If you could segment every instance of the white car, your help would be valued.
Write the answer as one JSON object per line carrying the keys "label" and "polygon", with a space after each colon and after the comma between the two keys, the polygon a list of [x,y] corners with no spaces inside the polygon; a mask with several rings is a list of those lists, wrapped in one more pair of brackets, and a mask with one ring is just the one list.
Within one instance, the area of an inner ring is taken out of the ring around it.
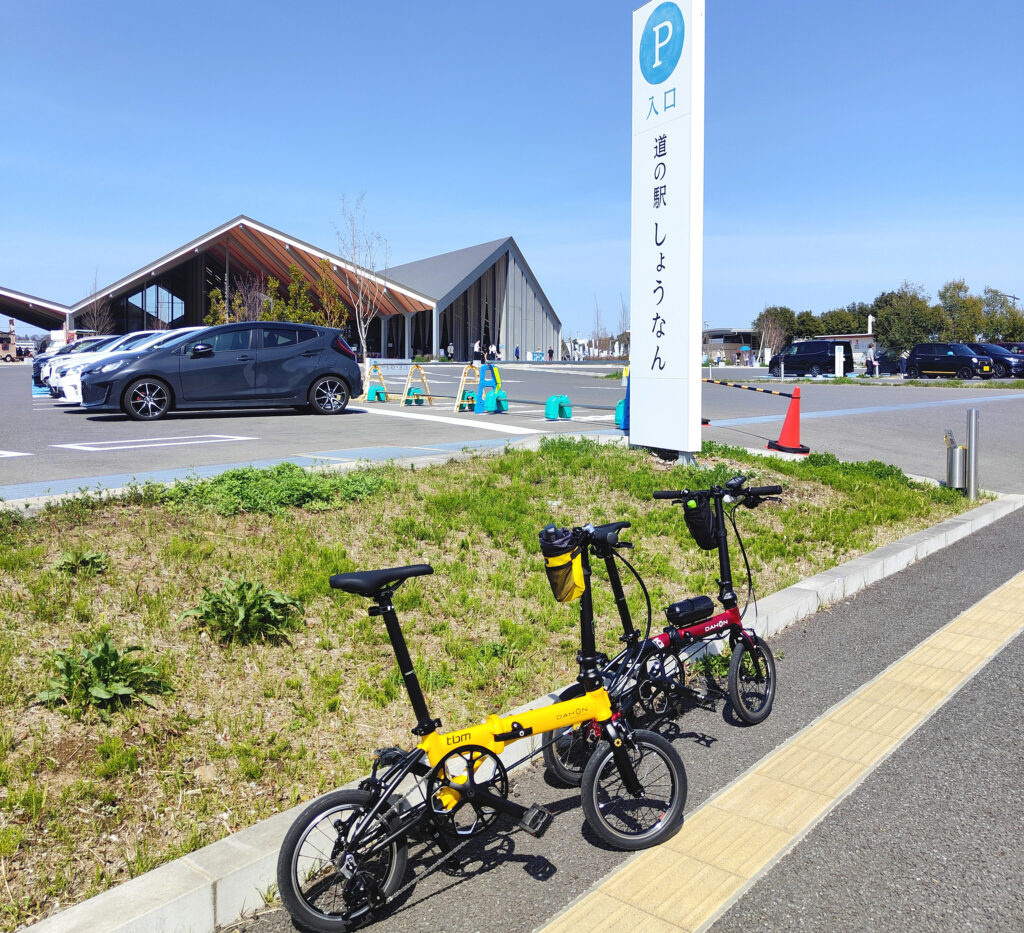
{"label": "white car", "polygon": [[57,362],[51,361],[48,376],[44,374],[44,380],[49,384],[51,397],[60,397],[62,393],[62,381],[65,373],[69,371],[71,367],[91,362],[107,354],[129,349],[142,343],[153,336],[166,334],[166,331],[147,330],[133,332],[117,337],[110,342],[99,346],[96,350],[90,350],[77,354],[72,358]]}
{"label": "white car", "polygon": [[83,352],[100,349],[117,339],[114,335],[103,337],[89,337],[80,339],[52,353],[44,354],[40,361],[39,384],[48,385],[48,380],[54,367],[68,363],[71,357]]}
{"label": "white car", "polygon": [[184,334],[206,329],[197,326],[152,332],[141,332],[150,334],[146,338],[128,345],[111,346],[95,353],[81,354],[81,358],[75,361],[63,371],[58,388],[63,392],[65,400],[73,404],[81,404],[81,375],[84,370],[102,362],[105,358],[115,356],[122,353],[139,353],[156,348]]}

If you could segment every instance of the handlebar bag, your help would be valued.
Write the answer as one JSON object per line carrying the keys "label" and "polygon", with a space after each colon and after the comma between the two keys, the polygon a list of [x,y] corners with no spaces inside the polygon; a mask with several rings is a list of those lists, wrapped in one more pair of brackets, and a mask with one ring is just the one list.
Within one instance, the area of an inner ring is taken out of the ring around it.
{"label": "handlebar bag", "polygon": [[712,550],[718,548],[718,537],[709,497],[703,492],[692,492],[683,502],[685,522],[693,538],[700,548],[704,550]]}
{"label": "handlebar bag", "polygon": [[578,530],[549,527],[540,532],[541,550],[545,560],[545,569],[554,597],[560,602],[570,602],[580,598],[585,589],[582,561],[582,536]]}

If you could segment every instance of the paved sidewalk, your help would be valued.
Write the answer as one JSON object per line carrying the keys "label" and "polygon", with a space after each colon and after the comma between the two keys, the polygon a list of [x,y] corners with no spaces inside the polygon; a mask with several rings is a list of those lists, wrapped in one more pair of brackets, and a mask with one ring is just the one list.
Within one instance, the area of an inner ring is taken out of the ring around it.
{"label": "paved sidewalk", "polygon": [[[762,631],[787,630],[771,640],[779,659],[779,695],[771,717],[755,729],[734,728],[725,710],[696,709],[664,729],[682,751],[690,783],[689,818],[701,826],[700,808],[708,798],[904,655],[956,615],[1020,570],[1019,542],[1024,536],[1024,498],[1006,497],[760,601]],[[538,841],[519,833],[499,834],[481,846],[470,865],[453,877],[439,872],[416,887],[407,901],[373,927],[382,931],[530,930],[539,927],[626,860],[624,854],[603,849],[582,823],[577,794],[547,786],[538,767],[516,775],[516,796],[546,804],[557,814],[552,828]],[[107,933],[183,930],[205,933],[261,906],[261,893],[273,883],[278,843],[298,810],[293,810],[156,870],[33,927],[36,931]],[[293,929],[282,910],[240,922],[234,929],[265,933]],[[836,607],[818,613],[813,623],[802,622],[832,602]],[[973,569],[964,579],[955,579],[965,566]]]}

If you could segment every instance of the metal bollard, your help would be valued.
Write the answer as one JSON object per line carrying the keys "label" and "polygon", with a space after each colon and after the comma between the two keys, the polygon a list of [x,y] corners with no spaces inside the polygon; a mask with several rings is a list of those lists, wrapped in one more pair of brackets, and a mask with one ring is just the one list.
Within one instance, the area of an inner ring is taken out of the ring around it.
{"label": "metal bollard", "polygon": [[967,496],[970,501],[976,500],[978,496],[978,480],[977,471],[979,416],[979,409],[968,409],[967,416],[967,442],[966,465],[966,490]]}

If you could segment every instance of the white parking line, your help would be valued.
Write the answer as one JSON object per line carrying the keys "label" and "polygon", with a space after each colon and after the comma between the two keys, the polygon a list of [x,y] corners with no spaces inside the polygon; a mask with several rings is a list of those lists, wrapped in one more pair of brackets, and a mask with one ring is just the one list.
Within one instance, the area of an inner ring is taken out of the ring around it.
{"label": "white parking line", "polygon": [[53,447],[93,452],[178,446],[187,446],[193,444],[205,444],[229,442],[258,440],[258,437],[219,435],[199,435],[191,436],[152,438],[133,440],[104,441],[87,443],[49,445]]}
{"label": "white parking line", "polygon": [[508,435],[528,435],[546,432],[535,429],[512,426],[504,423],[486,423],[475,419],[437,416],[410,412],[392,411],[374,408],[359,409],[370,414],[429,421],[501,433]]}
{"label": "white parking line", "polygon": [[7,458],[14,457],[29,456],[34,455],[30,453],[0,450],[0,458]]}

